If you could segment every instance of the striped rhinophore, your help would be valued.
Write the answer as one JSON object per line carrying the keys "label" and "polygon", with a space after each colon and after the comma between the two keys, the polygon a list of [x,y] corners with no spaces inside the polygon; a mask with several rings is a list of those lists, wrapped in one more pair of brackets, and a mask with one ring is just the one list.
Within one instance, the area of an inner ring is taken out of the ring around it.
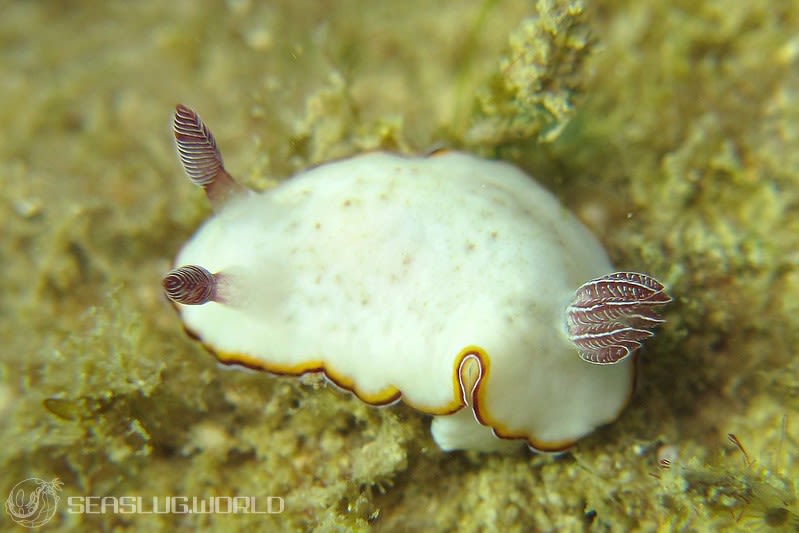
{"label": "striped rhinophore", "polygon": [[195,185],[205,187],[212,183],[218,172],[224,168],[221,154],[217,147],[215,139],[210,131],[194,111],[183,105],[177,105],[174,118],[173,129],[180,161],[186,174]]}
{"label": "striped rhinophore", "polygon": [[185,265],[169,271],[162,281],[162,285],[168,298],[174,302],[186,305],[201,305],[217,299],[217,281],[216,276],[201,266],[193,265]]}
{"label": "striped rhinophore", "polygon": [[218,210],[232,197],[240,196],[246,194],[247,190],[236,182],[224,168],[222,156],[216,144],[214,136],[196,112],[181,104],[176,107],[173,124],[173,131],[180,162],[186,174],[192,183],[203,188],[213,207]]}

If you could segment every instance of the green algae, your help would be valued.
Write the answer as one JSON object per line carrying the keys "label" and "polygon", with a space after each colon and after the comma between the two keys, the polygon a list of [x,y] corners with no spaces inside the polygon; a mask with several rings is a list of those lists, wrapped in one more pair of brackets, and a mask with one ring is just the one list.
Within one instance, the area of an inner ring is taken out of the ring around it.
{"label": "green algae", "polygon": [[501,60],[498,71],[490,79],[486,87],[477,93],[475,113],[464,137],[465,144],[475,149],[483,149],[525,140],[535,139],[540,142],[548,142],[557,138],[573,116],[577,101],[583,93],[581,85],[586,77],[584,63],[594,48],[589,26],[586,21],[585,8],[582,1],[539,0],[536,5],[536,15],[525,19],[509,36],[509,53]]}
{"label": "green algae", "polygon": [[[62,478],[64,496],[97,495],[281,496],[286,510],[277,515],[74,515],[61,508],[49,529],[63,529],[359,530],[736,530],[796,531],[798,462],[799,202],[799,8],[787,2],[664,2],[483,1],[430,4],[340,2],[330,12],[309,1],[269,5],[239,0],[215,4],[146,2],[63,9],[54,4],[16,3],[6,6],[0,26],[3,63],[0,162],[2,286],[0,376],[0,496],[25,477]],[[216,133],[231,172],[260,189],[309,164],[373,148],[421,152],[443,141],[518,162],[550,187],[600,236],[618,266],[652,273],[667,282],[675,301],[667,310],[667,324],[643,352],[638,393],[617,422],[597,432],[564,456],[441,454],[429,437],[426,418],[402,406],[373,410],[310,377],[297,381],[223,370],[180,331],[179,321],[160,295],[159,280],[179,246],[208,214],[204,198],[181,178],[170,144],[167,113],[178,100],[197,108]],[[678,458],[666,471],[657,465],[662,446],[678,449]],[[726,440],[735,433],[747,449],[747,458]]]}

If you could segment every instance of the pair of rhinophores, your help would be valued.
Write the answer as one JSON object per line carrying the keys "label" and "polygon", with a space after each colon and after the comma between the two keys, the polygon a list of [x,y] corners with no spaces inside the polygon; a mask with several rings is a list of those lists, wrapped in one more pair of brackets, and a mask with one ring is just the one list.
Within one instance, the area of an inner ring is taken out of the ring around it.
{"label": "pair of rhinophores", "polygon": [[174,131],[180,162],[191,181],[205,190],[215,213],[180,250],[173,269],[162,279],[165,292],[176,305],[187,330],[223,362],[290,376],[321,371],[329,380],[374,406],[402,401],[433,416],[431,434],[441,449],[499,450],[525,443],[535,450],[561,451],[600,425],[613,421],[629,400],[634,384],[634,352],[662,321],[656,307],[671,301],[660,282],[642,273],[615,272],[600,244],[575,217],[530,177],[511,165],[446,150],[421,158],[374,152],[307,170],[260,194],[242,187],[227,173],[212,133],[193,110],[179,104],[174,119]]}

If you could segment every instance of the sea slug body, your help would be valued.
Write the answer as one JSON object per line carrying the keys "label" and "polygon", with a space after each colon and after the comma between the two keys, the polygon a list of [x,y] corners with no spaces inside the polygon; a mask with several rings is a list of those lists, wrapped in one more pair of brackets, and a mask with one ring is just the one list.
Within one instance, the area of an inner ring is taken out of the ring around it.
{"label": "sea slug body", "polygon": [[384,405],[400,400],[434,417],[431,433],[441,449],[499,450],[526,443],[535,450],[563,450],[598,426],[614,420],[629,400],[634,382],[634,351],[661,321],[655,308],[671,300],[660,283],[643,273],[615,272],[600,244],[554,197],[523,172],[510,165],[451,151],[418,158],[375,152],[319,166],[295,176],[266,192],[256,194],[238,185],[226,171],[211,132],[192,110],[178,105],[174,125],[178,154],[189,178],[205,190],[216,212],[181,249],[163,283],[165,292],[174,301],[186,328],[223,362],[291,376],[320,371],[332,382],[371,404]]}

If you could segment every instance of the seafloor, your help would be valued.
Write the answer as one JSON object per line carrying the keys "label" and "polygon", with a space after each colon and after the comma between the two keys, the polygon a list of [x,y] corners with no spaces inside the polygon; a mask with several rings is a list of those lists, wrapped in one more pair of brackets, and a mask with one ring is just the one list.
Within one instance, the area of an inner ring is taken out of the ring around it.
{"label": "seafloor", "polygon": [[[64,484],[58,513],[43,531],[237,530],[678,531],[740,530],[799,531],[799,3],[790,1],[632,0],[586,2],[558,0],[342,1],[7,2],[0,2],[0,220],[3,275],[0,279],[0,500],[23,478],[60,479]],[[667,323],[641,353],[638,392],[618,421],[585,439],[564,456],[440,453],[428,434],[428,418],[402,406],[375,410],[318,382],[220,370],[210,356],[182,333],[178,318],[161,294],[160,280],[180,246],[210,212],[204,196],[184,179],[174,156],[169,115],[178,101],[195,107],[213,128],[231,171],[250,187],[263,188],[306,166],[376,147],[415,154],[443,144],[515,162],[539,178],[600,237],[618,267],[651,273],[666,283],[675,300],[666,310]],[[286,504],[280,515],[78,514],[67,512],[66,497],[85,496],[280,496]],[[15,525],[0,510],[0,528]]]}

